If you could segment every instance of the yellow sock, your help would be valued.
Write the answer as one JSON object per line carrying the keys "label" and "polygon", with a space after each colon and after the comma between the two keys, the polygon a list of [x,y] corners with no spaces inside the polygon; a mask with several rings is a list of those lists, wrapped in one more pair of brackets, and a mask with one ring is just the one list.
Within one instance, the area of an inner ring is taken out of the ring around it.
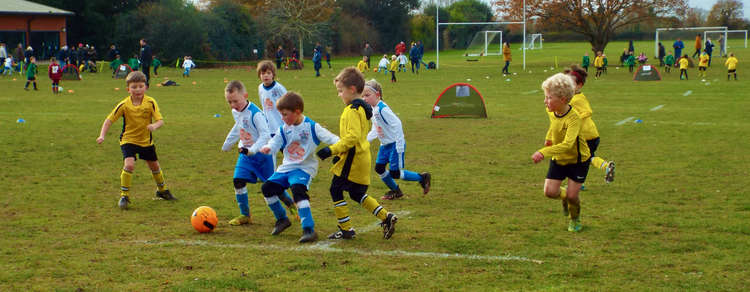
{"label": "yellow sock", "polygon": [[570,201],[568,201],[568,209],[570,213],[570,218],[573,219],[577,219],[580,215],[580,199],[578,203],[574,203]]}
{"label": "yellow sock", "polygon": [[560,189],[560,193],[559,198],[562,200],[566,200],[566,194],[567,196],[566,191],[567,191],[566,187],[561,186]]}
{"label": "yellow sock", "polygon": [[152,171],[152,175],[159,191],[166,191],[165,182],[161,169],[157,170],[159,171]]}
{"label": "yellow sock", "polygon": [[361,204],[362,206],[363,207],[369,211],[374,215],[381,220],[385,220],[387,216],[387,210],[378,203],[377,200],[369,196],[366,196]]}
{"label": "yellow sock", "polygon": [[599,169],[604,170],[607,168],[608,164],[605,160],[599,157],[593,157],[591,160],[591,165]]}
{"label": "yellow sock", "polygon": [[126,171],[128,170],[123,169],[121,173],[121,196],[128,196],[129,194],[129,189],[131,185],[132,177],[132,172]]}
{"label": "yellow sock", "polygon": [[349,216],[349,212],[347,203],[344,199],[340,201],[334,202],[335,208],[334,206],[334,211],[336,216],[338,220],[338,227],[343,230],[350,230],[352,227],[351,221]]}

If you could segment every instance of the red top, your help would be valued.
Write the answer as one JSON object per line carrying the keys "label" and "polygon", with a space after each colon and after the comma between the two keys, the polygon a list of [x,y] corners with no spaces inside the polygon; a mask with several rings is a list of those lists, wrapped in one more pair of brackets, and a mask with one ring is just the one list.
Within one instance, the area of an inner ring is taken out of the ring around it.
{"label": "red top", "polygon": [[400,43],[396,45],[395,50],[396,55],[402,55],[406,50],[406,45],[404,43]]}
{"label": "red top", "polygon": [[62,70],[61,66],[58,63],[54,62],[49,65],[48,70],[48,75],[50,79],[55,80],[60,80],[62,77]]}

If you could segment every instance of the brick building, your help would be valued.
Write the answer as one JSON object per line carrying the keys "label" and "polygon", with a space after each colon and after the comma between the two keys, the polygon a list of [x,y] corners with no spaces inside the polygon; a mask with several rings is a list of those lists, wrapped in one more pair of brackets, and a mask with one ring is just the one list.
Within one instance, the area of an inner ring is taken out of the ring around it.
{"label": "brick building", "polygon": [[66,44],[66,17],[75,15],[74,13],[60,9],[28,1],[18,0],[2,0],[0,3],[0,42],[5,43],[9,51],[14,50],[19,43],[25,48],[31,46],[34,50],[34,55],[40,56],[45,55],[55,51],[60,47]]}

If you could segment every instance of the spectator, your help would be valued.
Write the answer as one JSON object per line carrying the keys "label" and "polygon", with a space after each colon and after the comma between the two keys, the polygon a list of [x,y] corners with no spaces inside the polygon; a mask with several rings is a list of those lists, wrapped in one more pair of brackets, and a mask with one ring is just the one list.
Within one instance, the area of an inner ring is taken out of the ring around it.
{"label": "spectator", "polygon": [[366,56],[367,58],[367,62],[368,68],[371,67],[370,64],[370,58],[373,53],[373,50],[369,43],[370,42],[365,42],[365,46],[363,50],[362,51],[362,56]]}
{"label": "spectator", "polygon": [[283,61],[285,52],[284,51],[282,47],[283,46],[279,46],[275,54],[276,61],[276,65],[277,69],[281,69],[281,65]]}
{"label": "spectator", "polygon": [[140,41],[141,48],[140,51],[140,62],[142,72],[146,75],[146,87],[149,87],[150,75],[150,66],[153,60],[151,47],[147,44],[147,40],[145,38],[141,38]]}
{"label": "spectator", "polygon": [[712,54],[714,45],[711,40],[710,37],[707,37],[705,43],[705,51],[708,55],[709,59],[708,60],[708,65],[710,68],[711,64]]}
{"label": "spectator", "polygon": [[665,49],[661,42],[659,42],[658,45],[658,57],[660,64],[659,66],[663,66],[664,64],[664,58],[666,54],[665,51]]}

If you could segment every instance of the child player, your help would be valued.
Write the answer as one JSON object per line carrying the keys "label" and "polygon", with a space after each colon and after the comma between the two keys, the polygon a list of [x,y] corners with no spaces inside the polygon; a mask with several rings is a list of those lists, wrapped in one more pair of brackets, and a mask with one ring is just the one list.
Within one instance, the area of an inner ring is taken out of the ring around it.
{"label": "child player", "polygon": [[284,189],[291,189],[299,214],[303,233],[299,240],[300,243],[311,242],[317,240],[317,234],[314,230],[314,222],[311,212],[308,192],[310,183],[317,173],[318,161],[313,152],[321,142],[328,144],[333,144],[339,141],[339,138],[309,118],[303,115],[304,107],[304,102],[301,96],[293,92],[288,92],[279,99],[276,105],[282,117],[284,125],[276,130],[274,137],[264,146],[259,151],[264,154],[272,154],[282,149],[284,155],[283,162],[263,185],[261,189],[277,219],[271,235],[278,235],[291,225],[283,208],[276,198],[280,198]]}
{"label": "child player", "polygon": [[668,73],[672,72],[671,71],[671,67],[674,65],[675,61],[674,56],[673,57],[671,50],[666,57],[665,60],[664,71]]}
{"label": "child player", "polygon": [[[390,189],[381,199],[386,200],[396,199],[402,197],[403,193],[394,179],[402,179],[406,181],[415,181],[419,182],[423,189],[423,194],[427,194],[430,188],[431,178],[430,173],[425,172],[420,174],[404,169],[404,156],[406,145],[401,122],[399,118],[382,99],[382,86],[374,79],[366,82],[363,90],[362,97],[369,105],[375,109],[373,112],[372,128],[367,136],[367,140],[371,141],[377,137],[380,141],[380,146],[376,160],[375,171]],[[389,172],[386,172],[386,164],[390,164]]]}
{"label": "child player", "polygon": [[32,56],[29,58],[30,62],[26,68],[26,73],[27,81],[25,84],[24,90],[28,90],[29,83],[33,83],[33,86],[34,90],[38,90],[36,80],[36,75],[38,71],[37,66],[35,62],[36,58]]}
{"label": "child player", "polygon": [[699,61],[698,69],[699,71],[699,77],[707,78],[706,77],[706,73],[708,65],[709,59],[708,55],[705,51],[700,54]]}
{"label": "child player", "polygon": [[[591,165],[597,168],[605,171],[605,182],[610,183],[614,180],[615,168],[615,163],[612,161],[607,162],[603,158],[594,156],[600,142],[600,138],[598,130],[592,118],[593,111],[588,100],[581,90],[585,83],[587,74],[584,70],[573,64],[570,69],[564,71],[570,75],[576,83],[576,87],[575,94],[570,101],[570,104],[578,114],[582,121],[580,136],[585,140],[590,151],[591,161]],[[548,136],[545,145],[551,145],[551,137]],[[550,119],[554,118],[550,111]],[[549,132],[548,135],[553,133]]]}
{"label": "child player", "polygon": [[155,77],[158,77],[158,69],[161,65],[162,64],[159,59],[158,59],[156,54],[154,54],[151,66],[153,67],[153,70]]}
{"label": "child player", "polygon": [[595,76],[596,78],[600,77],[603,70],[603,61],[602,52],[598,50],[597,55],[594,60],[594,65],[596,69]]}
{"label": "child player", "polygon": [[118,204],[121,209],[127,209],[130,203],[129,194],[134,167],[137,157],[145,160],[152,173],[153,178],[157,186],[156,197],[166,200],[175,200],[175,198],[166,187],[164,177],[159,164],[152,137],[152,133],[163,126],[164,122],[157,103],[152,97],[145,95],[146,89],[146,75],[139,71],[135,71],[128,74],[126,78],[127,89],[130,95],[117,104],[113,110],[104,121],[99,136],[96,141],[100,144],[104,141],[107,132],[112,124],[122,117],[124,122],[120,139],[120,146],[122,151],[124,164],[121,174],[121,197]]}
{"label": "child player", "polygon": [[389,68],[388,68],[391,73],[392,79],[391,77],[391,82],[397,82],[396,75],[395,75],[398,70],[399,62],[396,55],[392,55],[390,65],[389,63]]}
{"label": "child player", "polygon": [[48,75],[52,82],[52,90],[53,94],[58,94],[59,92],[59,83],[62,77],[62,69],[53,56],[50,60],[50,64],[48,68]]}
{"label": "child player", "polygon": [[357,65],[357,69],[364,74],[366,72],[370,69],[369,68],[367,64],[367,56],[363,56],[362,60],[359,61]]}
{"label": "child player", "polygon": [[387,55],[384,54],[382,58],[380,60],[378,64],[378,72],[384,72],[384,75],[387,75],[390,62],[389,63]]}
{"label": "child player", "polygon": [[395,230],[395,225],[398,219],[395,214],[389,212],[374,199],[366,194],[370,179],[371,156],[369,143],[366,138],[370,128],[369,120],[372,116],[372,109],[365,101],[360,98],[365,85],[364,75],[353,67],[349,67],[342,70],[334,80],[338,95],[344,103],[345,107],[340,118],[340,140],[336,143],[318,151],[317,155],[323,159],[335,154],[334,164],[330,171],[334,174],[330,187],[331,197],[334,203],[334,211],[337,218],[339,231],[329,235],[329,239],[353,239],[356,233],[351,222],[347,203],[343,195],[344,191],[348,192],[351,199],[357,202],[380,220],[384,238],[389,239]]}
{"label": "child player", "polygon": [[728,58],[725,62],[725,66],[727,66],[728,70],[727,76],[727,80],[730,80],[730,75],[734,73],[734,80],[736,81],[737,79],[736,66],[738,62],[737,58],[735,57],[734,53],[730,53]]}
{"label": "child player", "polygon": [[192,57],[190,56],[185,56],[184,59],[182,66],[184,70],[183,75],[183,77],[190,77],[190,71],[195,67],[195,63],[192,61]]}
{"label": "child player", "polygon": [[679,62],[680,70],[680,80],[683,80],[683,73],[685,77],[684,80],[688,80],[688,76],[687,71],[689,64],[689,62],[687,54],[685,54],[684,57],[680,58]]}
{"label": "child player", "polygon": [[590,58],[588,52],[586,52],[582,59],[582,63],[581,64],[583,68],[584,68],[586,72],[588,72],[588,68],[590,64]]}
{"label": "child player", "polygon": [[[278,129],[283,126],[282,117],[279,110],[277,110],[277,102],[287,91],[283,85],[277,81],[275,81],[276,69],[271,61],[266,60],[259,63],[257,67],[257,74],[261,82],[258,87],[258,91],[259,101],[261,106],[268,121],[269,128],[273,137]],[[275,167],[276,164],[276,157],[275,152],[272,155]]]}
{"label": "child player", "polygon": [[[265,116],[257,106],[247,100],[248,95],[244,84],[239,81],[235,80],[228,83],[225,89],[225,97],[232,110],[235,123],[225,140],[222,147],[222,151],[229,151],[238,140],[239,156],[236,163],[233,179],[235,194],[241,215],[229,221],[229,224],[234,226],[252,223],[249,209],[247,183],[265,182],[274,172],[274,164],[271,155],[257,153],[261,147],[265,145],[270,138],[270,130]],[[274,197],[266,199],[269,207],[281,199],[287,206],[292,214],[296,213],[292,200],[285,191],[282,198]],[[274,212],[277,220],[286,218],[286,214]]]}
{"label": "child player", "polygon": [[[531,156],[534,163],[541,162],[546,157],[550,157],[550,164],[544,186],[544,193],[548,198],[566,200],[570,220],[567,231],[577,232],[582,229],[580,218],[580,204],[579,193],[582,185],[585,181],[589,166],[589,149],[584,139],[580,135],[582,120],[578,114],[569,103],[575,92],[576,83],[568,74],[558,73],[546,79],[542,84],[545,95],[544,101],[548,111],[553,113],[547,136],[551,142]],[[562,182],[567,177],[567,189],[561,186]]]}
{"label": "child player", "polygon": [[408,60],[405,54],[402,53],[397,57],[399,62],[398,69],[398,71],[401,72],[401,71],[406,72],[406,67]]}

